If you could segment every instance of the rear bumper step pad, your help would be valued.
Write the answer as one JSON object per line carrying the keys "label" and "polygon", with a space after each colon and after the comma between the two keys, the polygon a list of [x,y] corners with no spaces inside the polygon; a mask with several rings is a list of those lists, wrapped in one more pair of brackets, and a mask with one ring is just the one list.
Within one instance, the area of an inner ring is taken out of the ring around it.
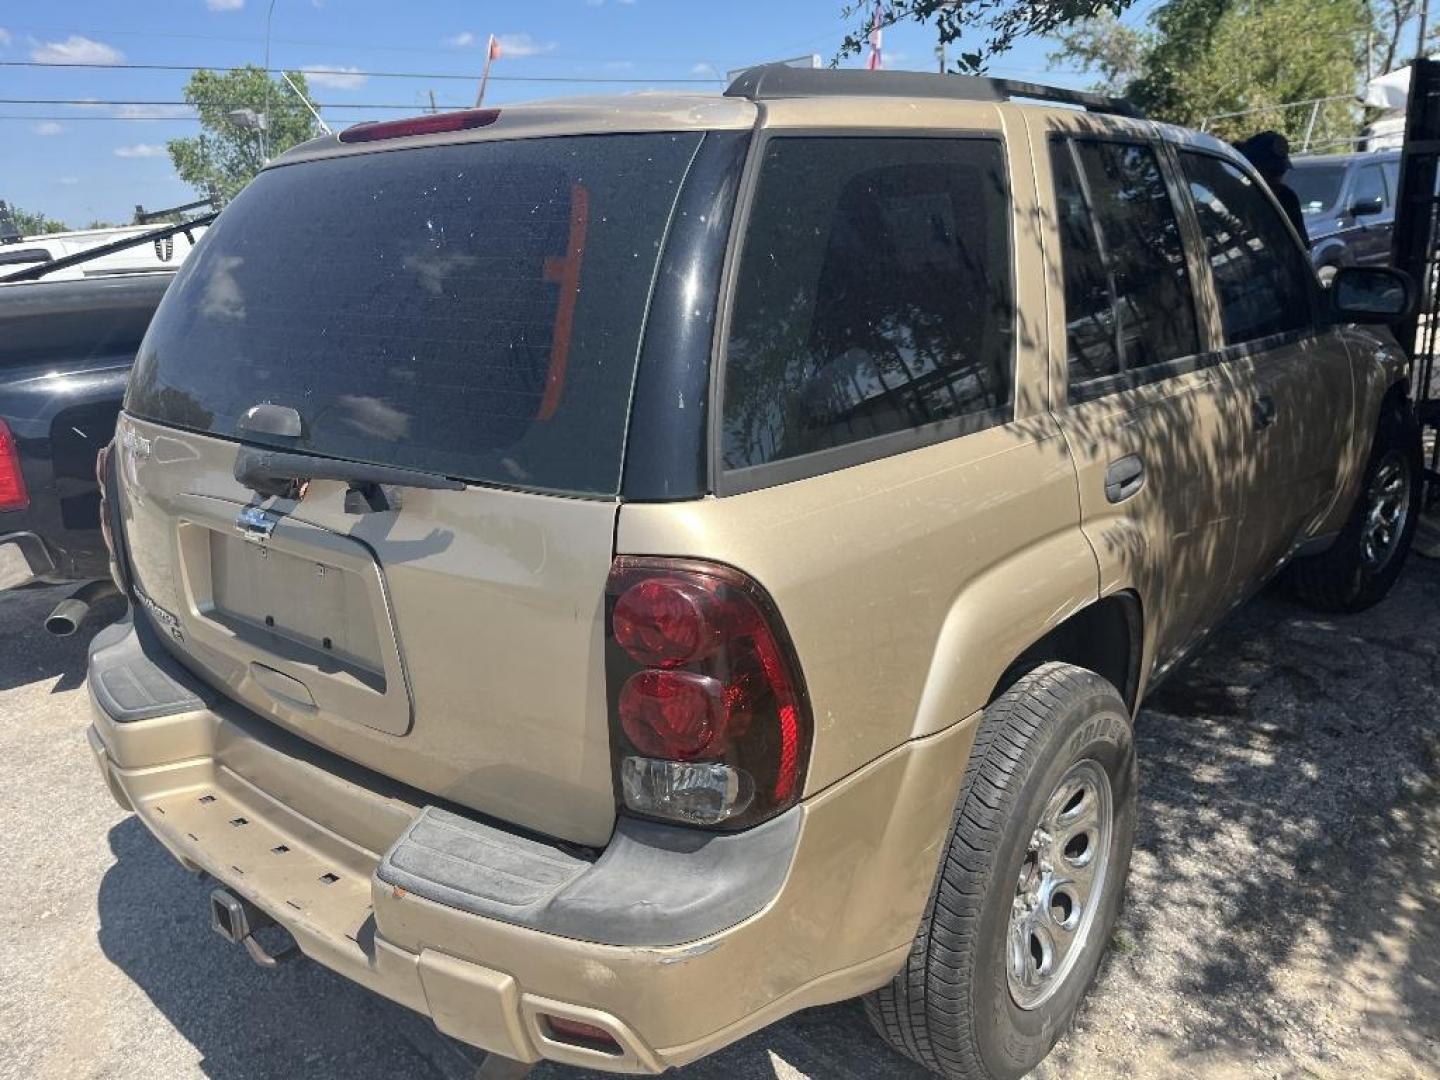
{"label": "rear bumper step pad", "polygon": [[571,938],[610,945],[670,946],[694,941],[726,929],[760,911],[782,888],[799,838],[801,813],[797,808],[743,833],[717,834],[621,816],[609,845],[594,863],[560,848],[433,807],[427,807],[386,854],[377,871],[378,880],[459,910]]}

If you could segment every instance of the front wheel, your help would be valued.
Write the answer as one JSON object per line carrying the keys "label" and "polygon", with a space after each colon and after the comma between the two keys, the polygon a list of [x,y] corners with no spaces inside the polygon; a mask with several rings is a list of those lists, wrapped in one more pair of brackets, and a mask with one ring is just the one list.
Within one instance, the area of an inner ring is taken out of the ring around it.
{"label": "front wheel", "polygon": [[1096,673],[1071,665],[1047,662],[1024,676],[987,708],[980,724],[939,875],[906,964],[891,984],[866,997],[867,1014],[881,1035],[897,1050],[940,1075],[955,1080],[1004,1080],[1024,1075],[1044,1058],[1067,1026],[1096,973],[1119,908],[1135,830],[1137,774],[1128,710],[1116,689]]}
{"label": "front wheel", "polygon": [[1419,428],[1408,408],[1396,406],[1382,413],[1359,493],[1346,524],[1332,546],[1322,554],[1295,560],[1287,574],[1292,593],[1303,602],[1322,611],[1359,612],[1382,600],[1397,580],[1409,552],[1420,512],[1423,484],[1423,462]]}

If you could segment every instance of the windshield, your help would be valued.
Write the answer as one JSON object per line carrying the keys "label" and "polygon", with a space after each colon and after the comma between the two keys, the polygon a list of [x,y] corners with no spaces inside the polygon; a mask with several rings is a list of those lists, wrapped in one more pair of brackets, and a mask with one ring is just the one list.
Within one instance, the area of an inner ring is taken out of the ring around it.
{"label": "windshield", "polygon": [[661,133],[495,141],[357,154],[266,170],[226,209],[168,291],[137,357],[125,408],[139,417],[224,437],[238,438],[237,421],[254,405],[268,401],[296,409],[303,421],[296,450],[538,490],[607,496],[618,491],[625,426],[650,285],[676,192],[702,135]]}
{"label": "windshield", "polygon": [[1302,212],[1308,216],[1330,212],[1341,195],[1347,167],[1344,163],[1295,165],[1286,175],[1284,181],[1298,196]]}

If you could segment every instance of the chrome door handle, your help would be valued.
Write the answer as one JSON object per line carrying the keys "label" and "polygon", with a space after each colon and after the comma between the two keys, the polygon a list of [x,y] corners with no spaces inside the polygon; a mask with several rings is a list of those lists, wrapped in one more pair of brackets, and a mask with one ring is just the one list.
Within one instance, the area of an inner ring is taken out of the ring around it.
{"label": "chrome door handle", "polygon": [[1277,408],[1273,398],[1268,394],[1257,397],[1252,404],[1252,412],[1256,429],[1267,428],[1276,421],[1277,413]]}
{"label": "chrome door handle", "polygon": [[1110,464],[1105,475],[1105,494],[1108,501],[1113,504],[1125,501],[1140,491],[1144,483],[1144,463],[1138,455],[1128,455]]}

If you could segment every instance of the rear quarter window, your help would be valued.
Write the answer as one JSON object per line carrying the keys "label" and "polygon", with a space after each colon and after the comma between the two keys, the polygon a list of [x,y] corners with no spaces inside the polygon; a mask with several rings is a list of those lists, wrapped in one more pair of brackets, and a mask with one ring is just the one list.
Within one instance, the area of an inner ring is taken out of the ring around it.
{"label": "rear quarter window", "polygon": [[690,132],[487,141],[359,154],[272,168],[263,173],[226,209],[170,288],[139,351],[126,410],[151,420],[234,439],[245,411],[262,401],[291,406],[302,416],[303,434],[297,449],[326,456],[413,468],[485,483],[586,495],[613,495],[619,488],[622,452],[642,327],[660,247],[686,169],[703,135]]}
{"label": "rear quarter window", "polygon": [[737,474],[787,461],[786,475],[816,471],[829,464],[806,456],[846,447],[860,460],[1004,421],[1011,414],[1014,323],[1009,206],[1002,143],[992,138],[773,137],[766,146],[740,261],[725,352],[721,433],[723,467]]}

